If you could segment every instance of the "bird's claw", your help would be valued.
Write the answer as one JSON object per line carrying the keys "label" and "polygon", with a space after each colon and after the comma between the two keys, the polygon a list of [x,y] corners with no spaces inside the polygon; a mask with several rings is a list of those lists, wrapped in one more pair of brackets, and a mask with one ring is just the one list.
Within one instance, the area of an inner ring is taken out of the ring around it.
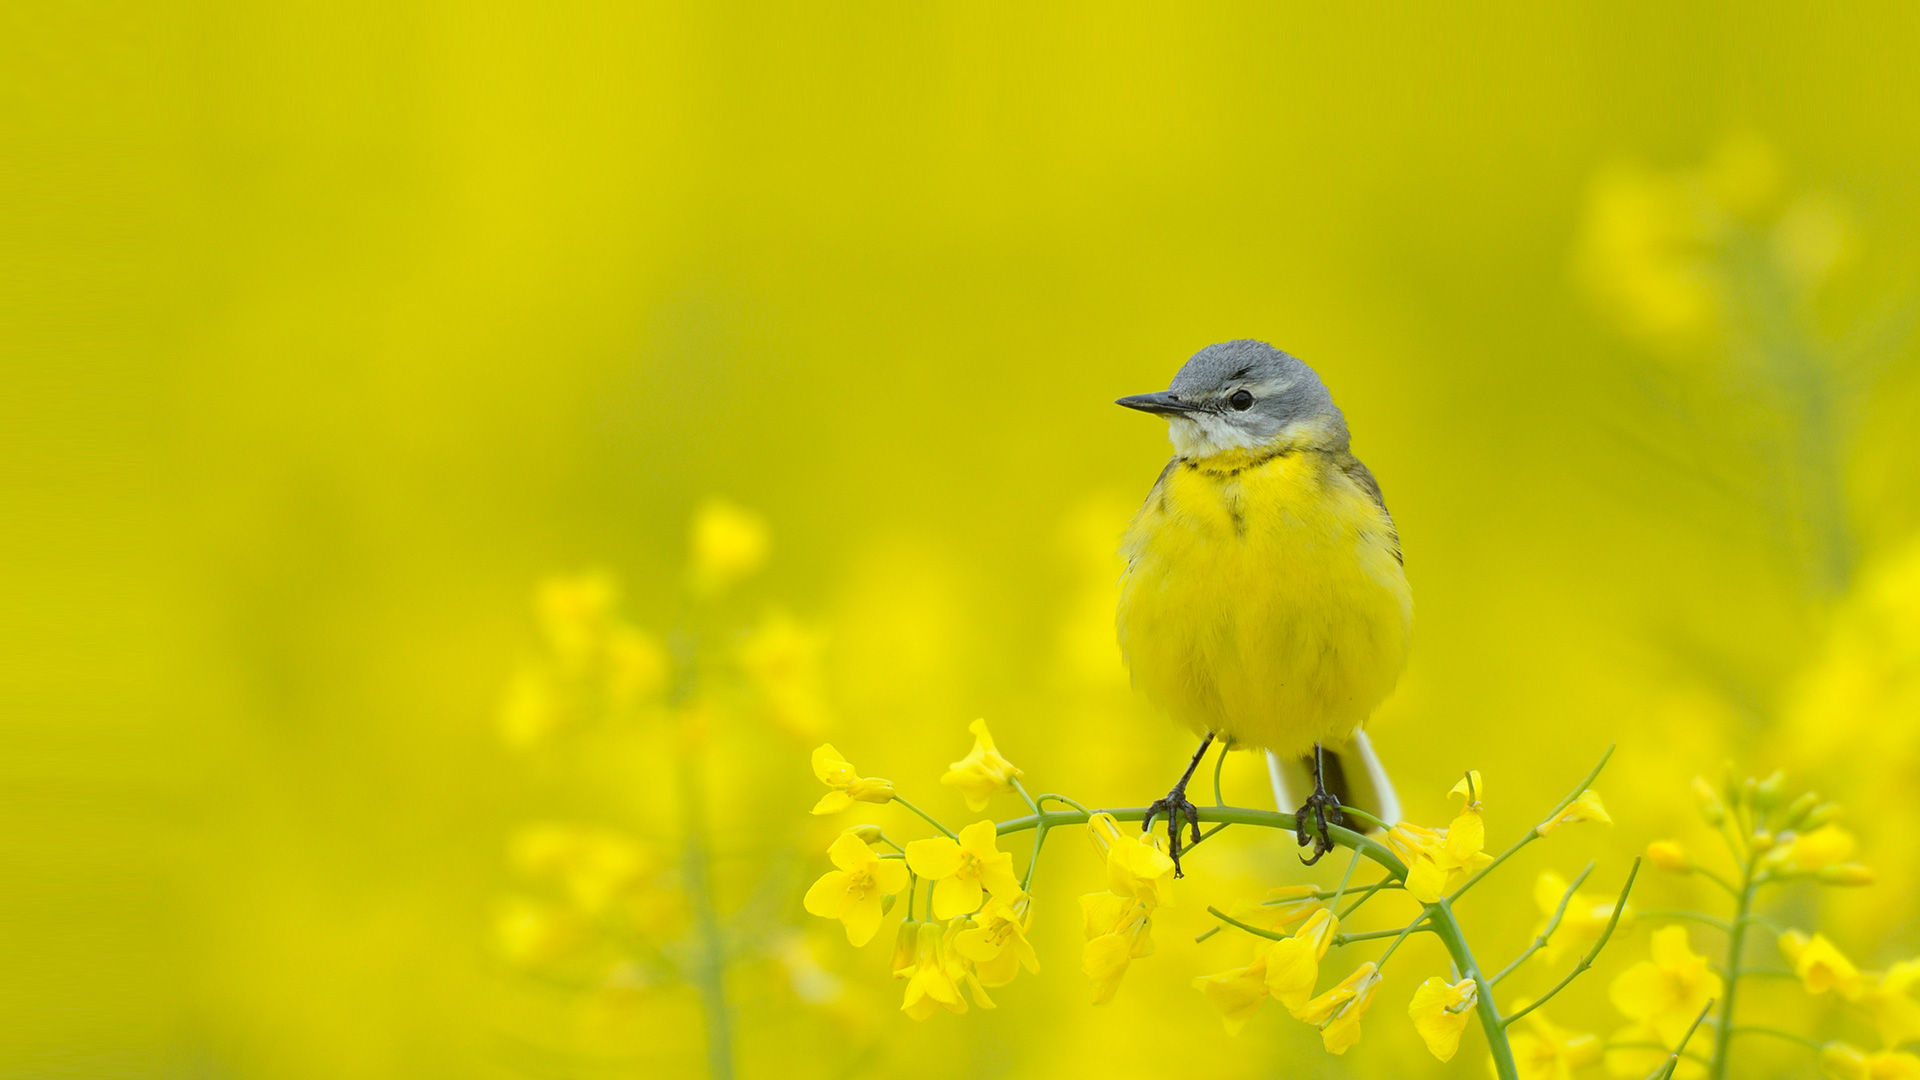
{"label": "bird's claw", "polygon": [[[1330,839],[1329,826],[1343,824],[1340,799],[1324,791],[1317,791],[1308,798],[1295,815],[1297,844],[1303,847],[1312,845],[1312,856],[1301,856],[1301,862],[1306,865],[1313,865],[1335,846]],[[1308,824],[1310,817],[1316,827],[1310,830]]]}
{"label": "bird's claw", "polygon": [[1184,877],[1180,859],[1183,848],[1181,829],[1183,821],[1190,826],[1193,843],[1198,843],[1201,838],[1199,823],[1198,807],[1185,797],[1183,787],[1176,787],[1165,797],[1157,800],[1149,806],[1142,824],[1142,832],[1147,831],[1158,816],[1166,814],[1169,843],[1169,853],[1174,865],[1174,878]]}

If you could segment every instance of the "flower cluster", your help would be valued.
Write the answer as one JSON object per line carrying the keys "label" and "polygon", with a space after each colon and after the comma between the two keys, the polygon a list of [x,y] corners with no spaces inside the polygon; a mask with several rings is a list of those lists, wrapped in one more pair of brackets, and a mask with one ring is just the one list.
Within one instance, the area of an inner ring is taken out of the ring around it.
{"label": "flower cluster", "polygon": [[1096,813],[1089,818],[1088,834],[1099,854],[1104,858],[1109,888],[1103,892],[1083,895],[1080,899],[1086,938],[1082,959],[1082,971],[1092,981],[1092,1003],[1101,1004],[1111,1001],[1132,960],[1152,953],[1152,914],[1160,906],[1171,906],[1171,876],[1174,866],[1161,837],[1146,832],[1124,832],[1111,814]]}

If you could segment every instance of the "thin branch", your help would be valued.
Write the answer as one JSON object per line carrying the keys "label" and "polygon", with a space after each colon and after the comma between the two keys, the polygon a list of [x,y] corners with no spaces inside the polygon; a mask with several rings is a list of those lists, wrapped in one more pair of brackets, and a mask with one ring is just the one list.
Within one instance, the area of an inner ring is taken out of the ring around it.
{"label": "thin branch", "polygon": [[1592,860],[1564,891],[1558,905],[1544,928],[1527,948],[1511,962],[1488,980],[1490,985],[1496,985],[1519,967],[1528,959],[1546,946],[1548,941],[1557,929],[1576,891],[1596,866]]}
{"label": "thin branch", "polygon": [[1732,1034],[1737,1036],[1747,1034],[1764,1035],[1797,1043],[1816,1051],[1824,1049],[1824,1043],[1797,1034],[1769,1027],[1753,1025],[1743,1025],[1732,1028]]}
{"label": "thin branch", "polygon": [[1704,1021],[1715,1002],[1710,998],[1678,1044],[1671,1052],[1665,1062],[1645,1079],[1647,1080],[1671,1080],[1686,1047],[1688,1043]]}
{"label": "thin branch", "polygon": [[1029,809],[1037,813],[1040,809],[1037,803],[1016,776],[1008,778],[1015,790],[1026,803]]}
{"label": "thin branch", "polygon": [[1260,937],[1275,941],[1287,940],[1291,935],[1256,927],[1236,919],[1226,914],[1215,907],[1209,905],[1207,909],[1208,913],[1228,924]]}
{"label": "thin branch", "polygon": [[1446,898],[1451,904],[1496,869],[1525,846],[1539,837],[1538,826],[1549,822],[1587,790],[1605,766],[1613,753],[1617,744],[1610,744],[1599,761],[1571,792],[1557,804],[1533,827],[1504,851],[1472,876]]}
{"label": "thin branch", "polygon": [[1560,992],[1589,967],[1610,938],[1616,927],[1641,863],[1641,859],[1636,857],[1607,924],[1601,935],[1590,949],[1567,975],[1537,999],[1502,1021],[1502,1026],[1508,1026],[1526,1014],[1538,1008]]}
{"label": "thin branch", "polygon": [[1731,932],[1732,926],[1729,921],[1707,914],[1684,909],[1648,909],[1637,912],[1637,917],[1645,919],[1672,919],[1690,921],[1715,928],[1725,932]]}
{"label": "thin branch", "polygon": [[957,834],[928,813],[903,797],[896,794],[892,800],[919,816],[935,827],[942,834],[951,839],[958,840]]}

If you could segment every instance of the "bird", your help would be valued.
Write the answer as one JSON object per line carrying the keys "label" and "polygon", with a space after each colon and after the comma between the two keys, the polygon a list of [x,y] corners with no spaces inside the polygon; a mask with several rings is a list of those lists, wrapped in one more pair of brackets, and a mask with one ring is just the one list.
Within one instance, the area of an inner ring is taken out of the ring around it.
{"label": "bird", "polygon": [[1297,842],[1313,848],[1310,865],[1333,847],[1327,826],[1343,824],[1342,804],[1390,825],[1399,815],[1397,799],[1363,726],[1397,683],[1409,656],[1413,604],[1396,525],[1372,472],[1352,453],[1346,419],[1316,371],[1294,356],[1261,341],[1240,339],[1207,346],[1185,361],[1165,391],[1122,397],[1118,405],[1167,418],[1174,453],[1124,532],[1116,630],[1133,686],[1156,708],[1203,739],[1173,790],[1149,807],[1142,830],[1164,814],[1177,875],[1183,818],[1199,841],[1198,812],[1184,790],[1215,740],[1234,748],[1266,751],[1279,810],[1291,810],[1290,778],[1310,772],[1312,789],[1295,812]]}

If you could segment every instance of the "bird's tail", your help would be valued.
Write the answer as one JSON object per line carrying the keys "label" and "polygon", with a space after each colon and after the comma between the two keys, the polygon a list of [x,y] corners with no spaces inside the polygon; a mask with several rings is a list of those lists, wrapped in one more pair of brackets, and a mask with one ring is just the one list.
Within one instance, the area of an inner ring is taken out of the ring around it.
{"label": "bird's tail", "polygon": [[[1401,820],[1401,808],[1393,785],[1364,731],[1357,731],[1345,744],[1324,744],[1324,778],[1328,792],[1338,798],[1343,805],[1354,807],[1390,825]],[[1294,813],[1313,791],[1313,755],[1285,760],[1269,751],[1268,767],[1277,807],[1284,813]]]}

